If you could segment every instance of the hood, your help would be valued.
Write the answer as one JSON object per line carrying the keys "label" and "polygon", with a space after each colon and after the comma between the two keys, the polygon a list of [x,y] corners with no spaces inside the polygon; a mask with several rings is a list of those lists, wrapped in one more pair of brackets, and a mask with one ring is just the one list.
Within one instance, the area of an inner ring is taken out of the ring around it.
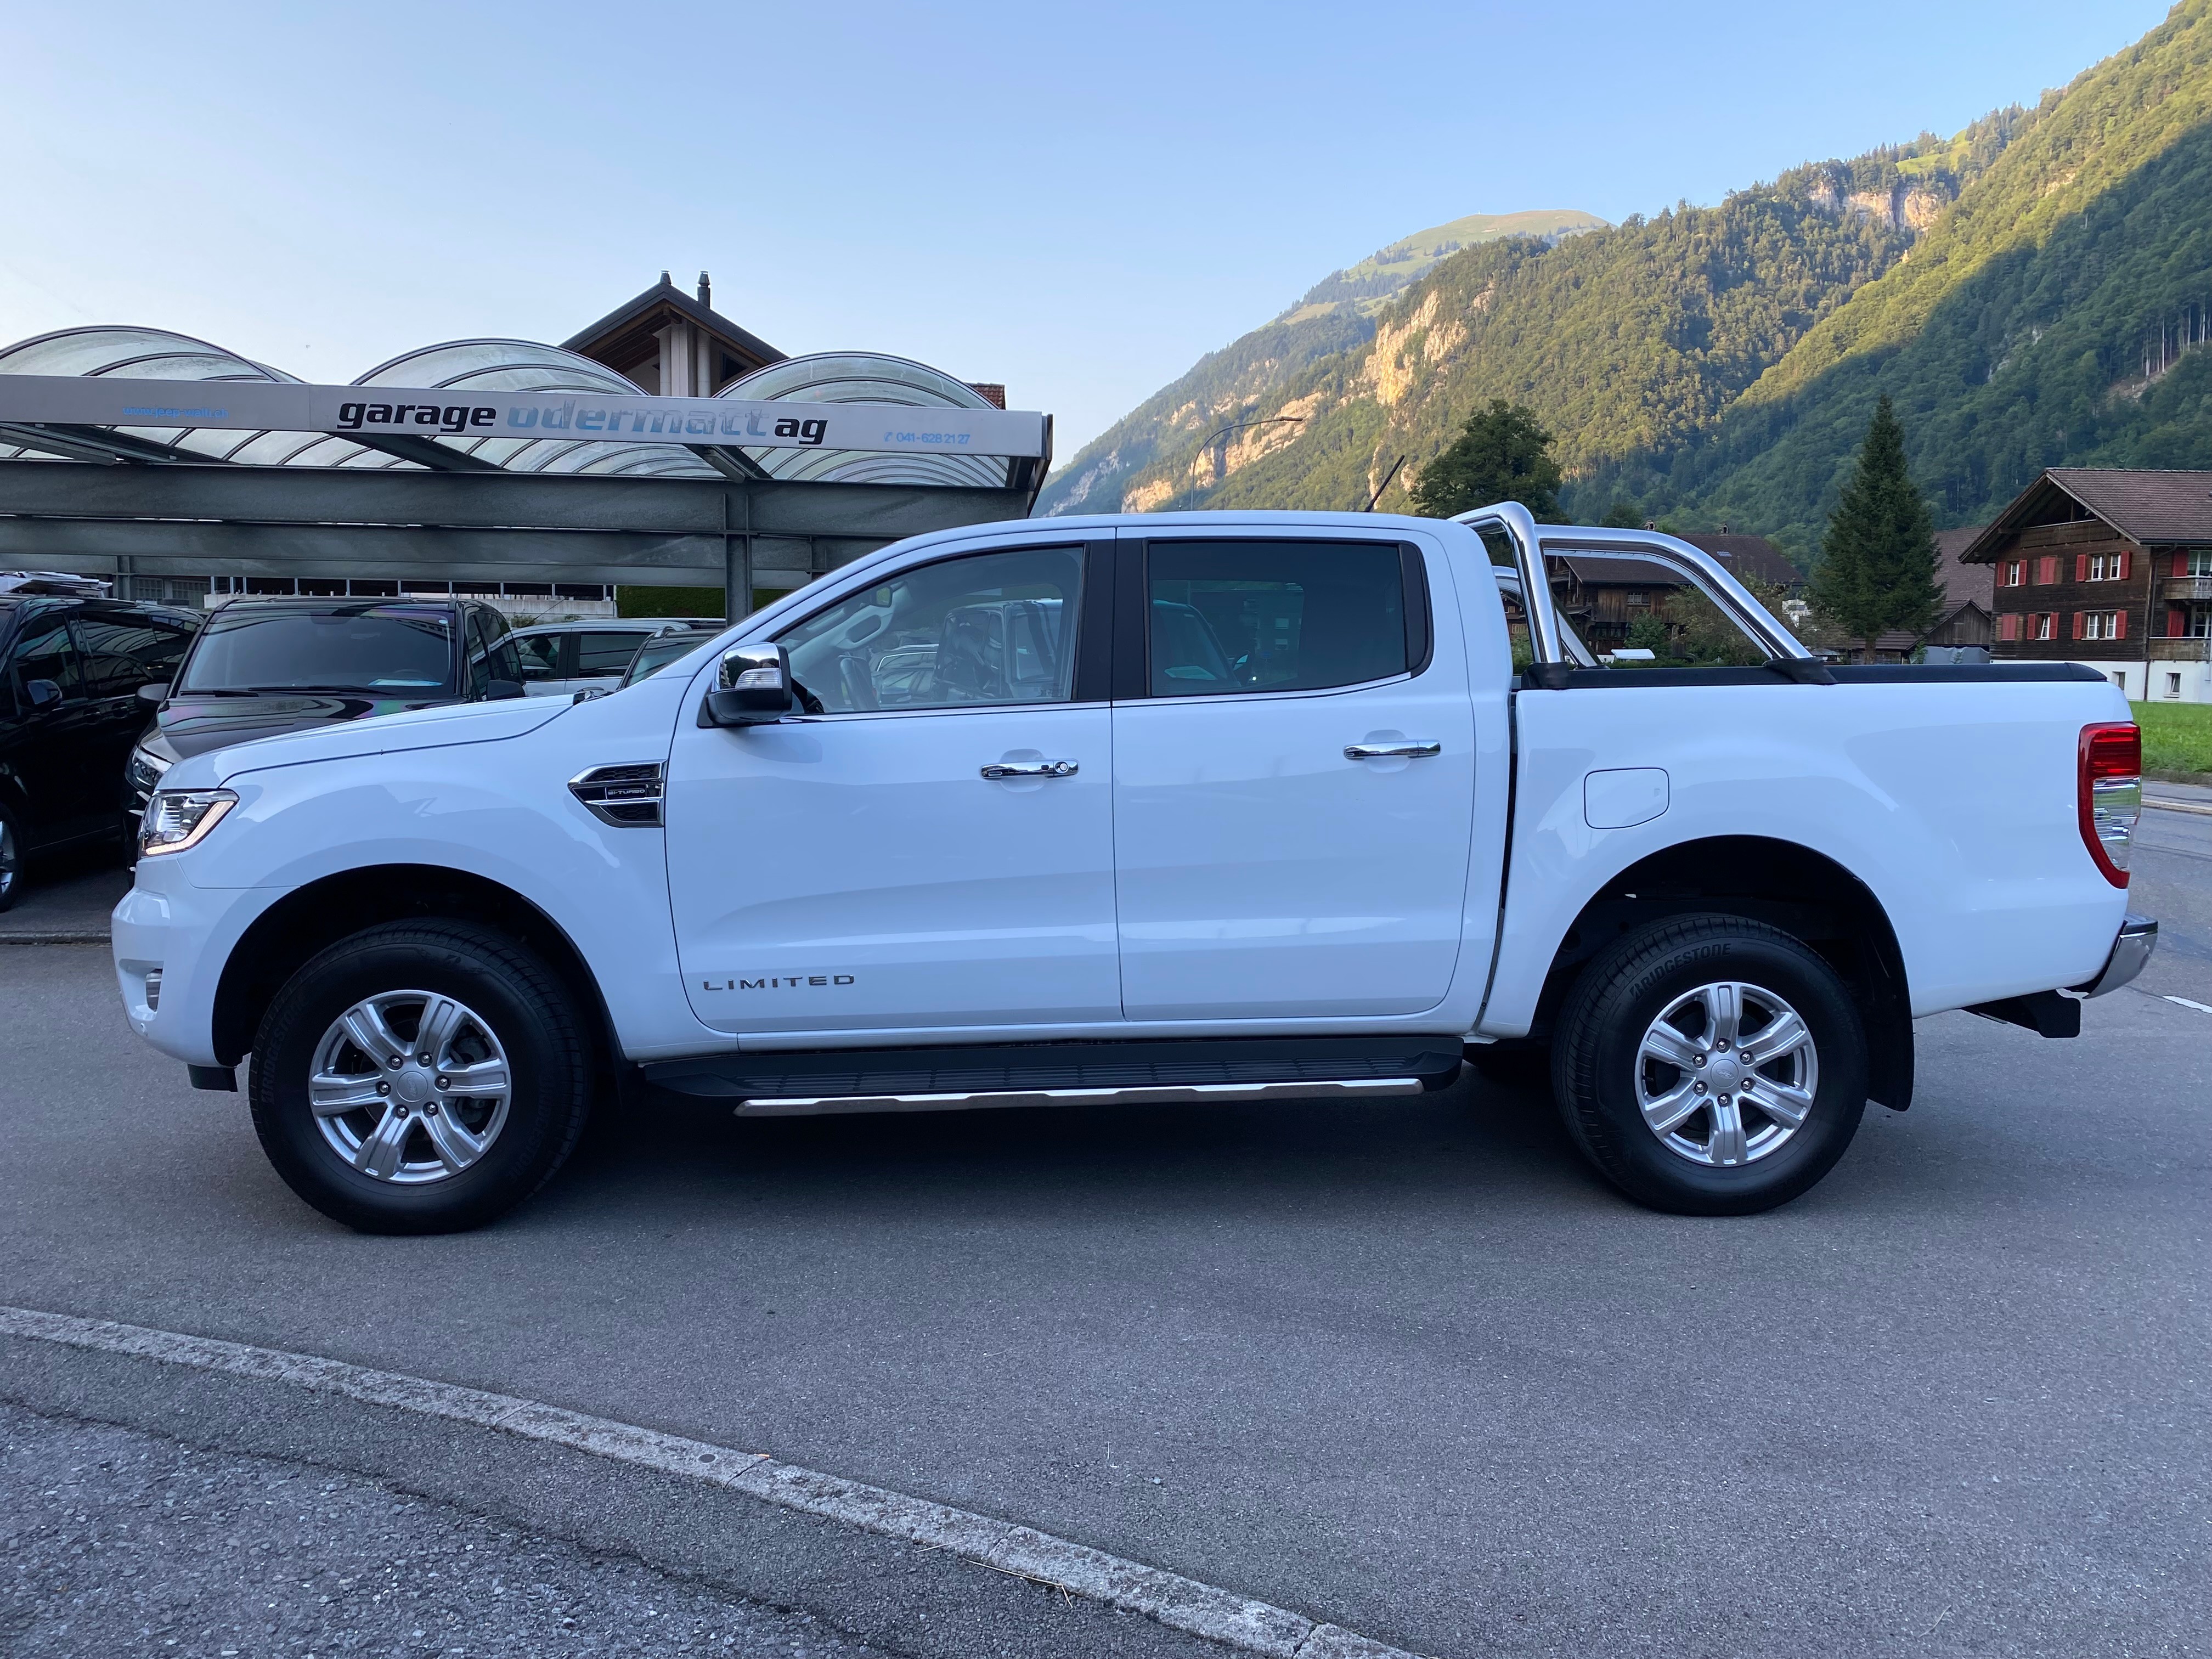
{"label": "hood", "polygon": [[280,734],[433,706],[423,702],[377,697],[368,693],[271,692],[241,695],[181,695],[164,701],[144,745],[166,759],[179,761],[211,750]]}
{"label": "hood", "polygon": [[349,720],[329,721],[206,751],[191,767],[195,787],[203,774],[221,783],[246,772],[273,767],[505,739],[526,734],[568,713],[572,705],[567,697],[542,697],[445,704]]}

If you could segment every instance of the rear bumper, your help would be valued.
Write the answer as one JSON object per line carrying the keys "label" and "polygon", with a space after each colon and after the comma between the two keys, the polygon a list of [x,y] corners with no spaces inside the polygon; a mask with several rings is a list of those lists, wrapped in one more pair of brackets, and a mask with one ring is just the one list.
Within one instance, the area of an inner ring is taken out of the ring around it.
{"label": "rear bumper", "polygon": [[2137,977],[2152,956],[2157,941],[2158,925],[2154,919],[2131,914],[2126,915],[2105,967],[2093,981],[2071,988],[2089,998],[2098,997],[2123,987]]}

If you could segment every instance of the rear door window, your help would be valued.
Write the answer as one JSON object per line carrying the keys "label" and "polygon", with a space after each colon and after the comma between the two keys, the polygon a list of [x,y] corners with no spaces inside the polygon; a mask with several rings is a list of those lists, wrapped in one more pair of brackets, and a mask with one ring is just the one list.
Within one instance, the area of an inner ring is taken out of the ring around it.
{"label": "rear door window", "polygon": [[1297,541],[1207,542],[1152,541],[1148,547],[1149,690],[1157,697],[1318,690],[1366,683],[1407,672],[1410,665],[1403,559],[1398,544]]}
{"label": "rear door window", "polygon": [[562,678],[561,648],[565,636],[556,634],[538,634],[519,636],[513,641],[520,654],[520,677],[526,684]]}
{"label": "rear door window", "polygon": [[626,670],[647,636],[637,631],[587,630],[577,635],[577,665],[574,672],[579,677],[620,677]]}

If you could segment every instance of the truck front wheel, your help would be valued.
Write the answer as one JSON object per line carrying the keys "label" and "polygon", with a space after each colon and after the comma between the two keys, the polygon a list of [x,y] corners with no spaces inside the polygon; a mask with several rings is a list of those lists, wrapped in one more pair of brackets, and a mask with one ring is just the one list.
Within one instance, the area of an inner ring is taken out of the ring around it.
{"label": "truck front wheel", "polygon": [[277,1172],[302,1200],[330,1217],[365,1233],[407,1234],[462,1231],[495,1220],[540,1188],[569,1156],[590,1110],[589,1048],[568,992],[541,958],[501,934],[470,924],[399,922],[369,928],[325,950],[291,975],[265,1012],[254,1043],[248,1091],[257,1133]]}
{"label": "truck front wheel", "polygon": [[1553,1053],[1553,1087],[1570,1133],[1599,1170],[1629,1196],[1659,1210],[1701,1216],[1763,1212],[1798,1196],[1825,1176],[1850,1145],[1864,1110],[1869,1070],[1863,1028],[1846,986],[1823,957],[1786,933],[1755,921],[1717,914],[1675,917],[1629,933],[1589,963],[1563,1005]]}

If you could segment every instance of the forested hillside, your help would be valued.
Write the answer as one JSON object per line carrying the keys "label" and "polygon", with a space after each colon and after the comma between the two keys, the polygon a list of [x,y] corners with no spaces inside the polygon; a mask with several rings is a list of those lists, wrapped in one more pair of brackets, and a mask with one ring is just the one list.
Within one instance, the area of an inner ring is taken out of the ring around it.
{"label": "forested hillside", "polygon": [[1947,524],[1980,522],[2048,464],[2212,464],[2212,0],[2187,0],[2144,40],[2027,109],[1999,111],[1958,134],[1801,167],[1704,209],[1686,205],[1556,243],[1504,240],[1453,254],[1380,308],[1372,337],[1309,359],[1278,390],[1254,394],[1215,419],[1296,416],[1200,455],[1197,431],[1163,433],[1147,464],[1120,471],[1118,502],[1133,511],[1194,506],[1360,507],[1400,454],[1409,459],[1379,503],[1389,509],[1469,413],[1494,397],[1528,405],[1556,435],[1569,515],[1593,518],[1621,499],[1682,525],[1760,530],[1807,556],[1877,398],[1889,394],[1905,426],[1914,472]]}
{"label": "forested hillside", "polygon": [[1374,318],[1390,299],[1444,258],[1464,248],[1512,236],[1549,241],[1607,225],[1601,218],[1574,210],[1535,210],[1506,215],[1472,216],[1415,233],[1347,268],[1333,272],[1278,317],[1201,361],[1084,448],[1049,481],[1039,501],[1038,513],[1115,510],[1128,479],[1148,466],[1164,447],[1194,447],[1212,432],[1273,395],[1316,361],[1356,348],[1375,334]]}
{"label": "forested hillside", "polygon": [[1890,395],[1905,424],[1913,471],[1948,524],[1984,522],[2047,465],[2206,465],[2212,459],[2212,357],[2198,350],[2212,335],[2212,5],[2194,0],[2136,45],[2046,99],[2037,118],[1923,238],[1908,261],[1861,289],[1748,390],[1710,445],[1680,456],[1636,456],[1595,485],[1668,496],[1701,518],[1729,517],[1809,542],[1878,397]]}

